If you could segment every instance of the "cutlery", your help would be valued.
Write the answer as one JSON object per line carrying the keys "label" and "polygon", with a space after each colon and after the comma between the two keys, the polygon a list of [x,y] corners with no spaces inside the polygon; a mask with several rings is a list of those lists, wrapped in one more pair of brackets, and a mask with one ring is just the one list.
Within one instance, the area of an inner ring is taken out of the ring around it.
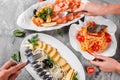
{"label": "cutlery", "polygon": [[64,17],[72,13],[75,14],[75,13],[79,13],[80,12],[76,12],[64,11],[66,12],[61,12],[59,15],[59,17]]}
{"label": "cutlery", "polygon": [[35,61],[43,56],[42,54],[35,54],[34,56],[31,49],[27,49],[25,50],[26,54],[25,54],[27,57],[27,59],[29,63],[33,64],[37,63],[37,61]]}
{"label": "cutlery", "polygon": [[[72,13],[75,14],[76,13],[80,13],[80,11],[74,12],[68,11],[64,11],[66,12],[60,12],[59,17],[63,17],[68,15]],[[86,11],[81,11],[84,12],[88,12]]]}

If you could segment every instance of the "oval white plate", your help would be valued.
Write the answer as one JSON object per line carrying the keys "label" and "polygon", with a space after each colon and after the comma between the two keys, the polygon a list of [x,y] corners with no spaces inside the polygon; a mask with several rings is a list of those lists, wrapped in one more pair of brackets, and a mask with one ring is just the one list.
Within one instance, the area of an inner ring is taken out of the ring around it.
{"label": "oval white plate", "polygon": [[70,43],[74,49],[82,54],[85,58],[89,60],[93,60],[94,58],[95,57],[91,55],[87,52],[81,50],[80,44],[77,40],[76,37],[78,29],[79,31],[83,25],[88,21],[94,21],[98,24],[103,24],[108,26],[107,29],[110,34],[111,34],[112,42],[109,48],[102,52],[100,55],[111,57],[112,56],[115,54],[117,46],[117,42],[115,37],[115,33],[117,28],[115,24],[111,21],[102,17],[98,16],[99,17],[86,16],[85,21],[84,23],[80,21],[79,22],[80,24],[79,25],[75,24],[72,24],[70,28],[69,33]]}
{"label": "oval white plate", "polygon": [[[37,34],[38,34],[41,41],[47,42],[46,43],[51,45],[56,48],[57,48],[62,57],[67,60],[67,61],[71,66],[74,70],[75,68],[75,71],[78,71],[78,80],[85,80],[85,73],[82,65],[78,59],[70,49],[69,49],[62,43],[58,40],[51,36],[44,34],[40,33],[36,33],[36,34],[32,34],[26,37],[23,41],[20,48],[21,56],[21,58],[23,62],[28,60],[26,60],[25,52],[24,52],[26,48],[25,47],[24,45],[29,42],[26,41],[31,38],[33,36]],[[42,80],[36,73],[30,65],[28,64],[26,67],[27,70],[35,80]]]}
{"label": "oval white plate", "polygon": [[[32,30],[39,31],[47,31],[52,30],[59,29],[65,26],[67,26],[79,20],[81,18],[77,18],[64,24],[60,24],[53,27],[38,27],[34,24],[33,23],[31,20],[33,15],[33,10],[43,6],[47,4],[52,4],[56,1],[54,0],[48,0],[46,1],[37,3],[33,5],[25,11],[19,16],[17,21],[17,25],[24,29]],[[82,2],[87,2],[87,0],[82,0]],[[82,14],[81,17],[83,16]]]}

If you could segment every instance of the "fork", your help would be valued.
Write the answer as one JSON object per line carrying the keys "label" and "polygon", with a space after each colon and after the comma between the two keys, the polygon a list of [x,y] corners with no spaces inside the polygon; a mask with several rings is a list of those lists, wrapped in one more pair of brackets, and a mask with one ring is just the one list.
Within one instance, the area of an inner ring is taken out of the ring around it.
{"label": "fork", "polygon": [[26,49],[25,52],[27,54],[25,54],[27,57],[28,63],[29,63],[33,64],[37,62],[36,60],[42,57],[42,54],[35,54],[34,56],[31,49]]}

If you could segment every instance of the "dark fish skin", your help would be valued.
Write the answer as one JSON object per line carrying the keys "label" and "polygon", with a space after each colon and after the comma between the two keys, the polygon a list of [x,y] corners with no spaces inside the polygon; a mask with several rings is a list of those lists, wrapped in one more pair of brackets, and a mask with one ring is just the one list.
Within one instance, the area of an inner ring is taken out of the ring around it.
{"label": "dark fish skin", "polygon": [[89,26],[87,27],[87,31],[91,33],[96,33],[100,32],[104,29],[108,27],[105,25],[98,25],[98,24],[94,26]]}

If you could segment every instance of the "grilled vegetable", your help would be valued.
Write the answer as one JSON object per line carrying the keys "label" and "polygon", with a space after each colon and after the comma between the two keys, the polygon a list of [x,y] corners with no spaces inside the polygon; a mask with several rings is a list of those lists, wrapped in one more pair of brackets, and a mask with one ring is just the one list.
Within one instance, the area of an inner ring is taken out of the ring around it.
{"label": "grilled vegetable", "polygon": [[38,10],[40,13],[44,13],[44,8],[40,8],[42,9]]}
{"label": "grilled vegetable", "polygon": [[50,15],[47,15],[46,20],[47,23],[50,23],[51,22],[51,18]]}

